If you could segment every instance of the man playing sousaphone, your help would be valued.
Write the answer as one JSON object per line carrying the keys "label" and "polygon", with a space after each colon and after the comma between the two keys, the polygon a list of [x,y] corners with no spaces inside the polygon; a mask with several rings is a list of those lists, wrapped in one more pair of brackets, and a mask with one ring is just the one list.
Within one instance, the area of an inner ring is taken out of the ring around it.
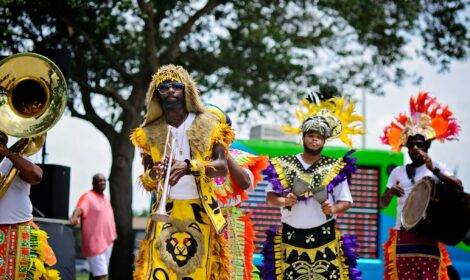
{"label": "man playing sousaphone", "polygon": [[31,184],[37,184],[41,181],[43,172],[40,167],[30,161],[22,156],[12,151],[6,146],[8,137],[2,132],[0,132],[0,157],[4,157],[0,164],[0,172],[6,174],[13,166],[17,169],[19,173],[12,182],[8,189],[0,199],[0,279],[59,279],[59,272],[49,267],[55,265],[57,260],[52,250],[47,243],[47,233],[39,229],[32,221],[32,205],[29,197],[29,193]]}
{"label": "man playing sousaphone", "polygon": [[[33,53],[20,53],[8,57],[0,62],[0,158],[4,158],[0,163],[0,279],[13,279],[17,280],[32,279],[60,279],[59,272],[51,267],[56,264],[56,258],[47,241],[47,233],[39,228],[33,221],[33,208],[29,196],[31,184],[38,184],[42,179],[43,174],[41,168],[30,161],[29,157],[38,151],[43,145],[47,132],[60,118],[65,108],[67,100],[67,90],[65,79],[57,66],[47,58]],[[14,144],[7,148],[8,136],[19,138]]]}
{"label": "man playing sousaphone", "polygon": [[[393,151],[399,151],[403,146],[407,147],[409,156],[412,162],[404,166],[399,166],[392,171],[388,180],[387,189],[380,199],[380,208],[388,207],[393,196],[398,196],[396,224],[394,228],[390,230],[390,238],[384,245],[385,266],[384,279],[447,279],[447,268],[450,264],[450,260],[444,245],[429,237],[424,233],[419,233],[403,230],[402,221],[403,210],[407,198],[415,187],[419,184],[421,179],[428,177],[435,181],[442,181],[449,187],[462,188],[462,185],[443,164],[432,160],[428,153],[432,141],[436,139],[442,141],[455,139],[459,131],[459,126],[448,107],[440,104],[425,92],[421,92],[415,97],[410,99],[410,117],[400,114],[393,123],[385,128],[382,138],[383,143],[391,146]],[[425,199],[419,197],[415,199]]]}

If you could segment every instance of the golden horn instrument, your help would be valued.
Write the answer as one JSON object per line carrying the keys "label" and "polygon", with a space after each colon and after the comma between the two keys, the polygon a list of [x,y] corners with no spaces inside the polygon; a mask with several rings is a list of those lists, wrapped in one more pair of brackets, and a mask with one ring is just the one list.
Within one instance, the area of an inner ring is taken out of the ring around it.
{"label": "golden horn instrument", "polygon": [[[57,66],[49,59],[41,55],[33,53],[23,53],[9,56],[0,62],[0,131],[10,136],[21,138],[9,150],[24,156],[29,156],[40,150],[44,143],[47,131],[55,125],[64,112],[67,100],[67,91],[66,80]],[[0,199],[6,192],[17,172],[16,168],[12,168],[6,175],[0,173]]]}
{"label": "golden horn instrument", "polygon": [[[161,190],[161,195],[159,199],[158,206],[156,212],[151,214],[151,219],[155,221],[169,221],[169,216],[166,211],[166,204],[169,192],[169,181],[171,170],[174,153],[173,149],[175,145],[175,138],[171,137],[170,141],[170,129],[168,126],[168,130],[166,142],[164,154],[164,158],[166,158],[167,149],[169,149],[168,163],[165,174],[163,186]],[[166,144],[171,141],[170,145]]]}

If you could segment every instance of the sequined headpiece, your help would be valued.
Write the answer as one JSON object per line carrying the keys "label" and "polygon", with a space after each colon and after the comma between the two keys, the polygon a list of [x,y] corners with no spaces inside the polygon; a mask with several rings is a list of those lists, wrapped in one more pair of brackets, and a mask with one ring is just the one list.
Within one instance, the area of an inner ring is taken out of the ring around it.
{"label": "sequined headpiece", "polygon": [[399,114],[391,124],[385,127],[383,135],[381,138],[383,144],[390,145],[393,151],[400,151],[402,147],[406,145],[408,137],[419,134],[424,136],[426,140],[432,140],[436,139],[442,142],[446,140],[453,140],[457,138],[460,128],[450,109],[446,106],[438,103],[435,98],[431,97],[427,92],[421,92],[415,97],[411,97],[409,102],[410,108],[410,117],[403,113]]}

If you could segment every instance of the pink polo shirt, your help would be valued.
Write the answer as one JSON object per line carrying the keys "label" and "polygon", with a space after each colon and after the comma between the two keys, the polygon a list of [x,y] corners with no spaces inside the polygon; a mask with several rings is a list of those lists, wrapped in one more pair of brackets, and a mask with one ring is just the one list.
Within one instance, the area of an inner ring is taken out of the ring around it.
{"label": "pink polo shirt", "polygon": [[104,195],[91,190],[90,191],[82,195],[76,206],[82,210],[81,222],[82,250],[85,257],[90,257],[98,255],[104,252],[108,246],[112,244],[117,237],[113,212],[110,202]]}

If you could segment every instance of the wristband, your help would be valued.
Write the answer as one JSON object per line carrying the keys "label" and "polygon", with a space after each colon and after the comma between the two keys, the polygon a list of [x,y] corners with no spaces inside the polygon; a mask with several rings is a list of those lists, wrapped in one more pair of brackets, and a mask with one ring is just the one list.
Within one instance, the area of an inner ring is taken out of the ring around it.
{"label": "wristband", "polygon": [[432,173],[437,176],[440,172],[440,169],[438,167],[434,167],[436,168],[433,168]]}
{"label": "wristband", "polygon": [[200,162],[197,160],[184,160],[187,162],[188,166],[189,174],[190,174],[194,176],[199,176],[203,167],[200,166]]}

